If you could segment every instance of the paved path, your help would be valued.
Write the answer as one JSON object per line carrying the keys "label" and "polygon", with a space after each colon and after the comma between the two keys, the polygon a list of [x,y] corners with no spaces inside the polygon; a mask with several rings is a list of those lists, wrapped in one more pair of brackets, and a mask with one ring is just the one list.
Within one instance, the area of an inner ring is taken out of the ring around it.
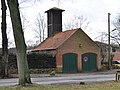
{"label": "paved path", "polygon": [[[56,76],[52,77],[51,77],[47,74],[43,75],[43,74],[32,75],[32,81],[33,83],[42,84],[69,84],[73,83],[72,84],[76,83],[79,84],[80,82],[91,83],[101,82],[115,80],[115,74],[111,73],[107,73],[103,72],[104,73],[92,73],[76,74],[57,74]],[[18,84],[18,78],[12,78],[10,79],[0,79],[0,86],[7,86],[14,85]]]}

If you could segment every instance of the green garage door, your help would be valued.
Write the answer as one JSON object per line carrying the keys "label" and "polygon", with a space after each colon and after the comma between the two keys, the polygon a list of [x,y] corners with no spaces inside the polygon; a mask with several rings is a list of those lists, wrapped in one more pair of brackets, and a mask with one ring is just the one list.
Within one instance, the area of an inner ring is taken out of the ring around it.
{"label": "green garage door", "polygon": [[96,68],[97,55],[93,53],[86,53],[82,55],[82,69],[83,73],[85,71],[96,71],[97,66]]}
{"label": "green garage door", "polygon": [[77,72],[77,54],[69,53],[68,54],[64,54],[62,58],[63,68],[62,69],[63,73],[71,73],[75,72],[73,73]]}

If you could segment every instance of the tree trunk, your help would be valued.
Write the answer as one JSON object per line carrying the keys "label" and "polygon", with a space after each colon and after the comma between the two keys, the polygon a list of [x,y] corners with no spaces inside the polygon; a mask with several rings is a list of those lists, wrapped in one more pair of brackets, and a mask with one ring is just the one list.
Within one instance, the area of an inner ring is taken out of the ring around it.
{"label": "tree trunk", "polygon": [[18,0],[7,0],[8,6],[10,11],[10,15],[12,23],[14,37],[17,51],[17,62],[18,66],[19,80],[19,84],[22,85],[26,85],[26,83],[29,84],[31,84],[31,81],[29,71],[27,59],[26,48],[24,36],[22,28],[21,20],[20,16],[19,7]]}
{"label": "tree trunk", "polygon": [[3,78],[6,77],[8,77],[9,76],[8,71],[8,42],[6,30],[6,9],[7,9],[6,5],[5,0],[1,0],[1,4],[2,14],[2,21],[1,25],[2,39],[2,70],[1,74]]}

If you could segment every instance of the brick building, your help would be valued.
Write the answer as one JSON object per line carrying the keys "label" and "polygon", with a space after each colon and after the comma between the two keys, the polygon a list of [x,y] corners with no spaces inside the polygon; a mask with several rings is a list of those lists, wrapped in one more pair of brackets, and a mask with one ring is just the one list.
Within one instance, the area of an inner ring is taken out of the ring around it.
{"label": "brick building", "polygon": [[47,38],[47,39],[40,44],[35,48],[31,51],[42,51],[52,53],[55,57],[56,55],[56,65],[58,72],[70,72],[93,71],[99,70],[101,66],[100,53],[100,49],[95,42],[86,35],[83,31],[84,30],[79,29],[75,29],[73,30],[69,30],[62,32],[59,33],[52,37]]}
{"label": "brick building", "polygon": [[55,8],[50,9],[47,11],[48,21],[48,38],[38,45],[36,48],[35,48],[31,50],[37,52],[37,51],[41,52],[52,53],[56,58],[56,64],[57,72],[70,73],[77,72],[96,71],[100,69],[101,67],[100,50],[101,50],[99,46],[81,29],[65,30],[67,31],[62,32],[62,13],[64,10],[57,8],[53,7]]}

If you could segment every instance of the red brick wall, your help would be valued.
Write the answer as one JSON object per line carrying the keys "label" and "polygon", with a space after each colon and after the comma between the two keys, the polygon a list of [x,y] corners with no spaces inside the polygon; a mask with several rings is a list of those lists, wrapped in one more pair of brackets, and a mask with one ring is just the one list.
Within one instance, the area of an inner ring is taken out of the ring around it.
{"label": "red brick wall", "polygon": [[58,48],[58,52],[56,57],[57,61],[57,67],[63,68],[62,67],[62,55],[68,53],[74,53],[78,54],[78,70],[79,72],[82,71],[82,63],[81,56],[82,54],[90,52],[98,54],[97,55],[97,67],[99,70],[101,66],[100,55],[100,49],[91,39],[87,37],[85,33],[81,32],[80,34],[80,31],[78,31],[72,36]]}

